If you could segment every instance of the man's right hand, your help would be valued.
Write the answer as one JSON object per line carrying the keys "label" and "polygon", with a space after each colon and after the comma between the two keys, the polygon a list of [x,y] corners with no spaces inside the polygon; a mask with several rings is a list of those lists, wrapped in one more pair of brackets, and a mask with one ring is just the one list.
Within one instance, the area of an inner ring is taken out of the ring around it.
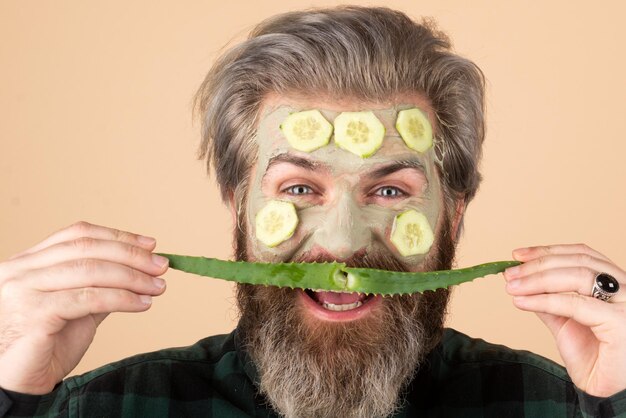
{"label": "man's right hand", "polygon": [[163,294],[166,283],[158,277],[168,270],[167,259],[151,254],[157,243],[152,239],[145,240],[138,235],[84,222],[78,222],[53,234],[39,244],[0,263],[0,388],[28,394],[48,394],[80,361],[93,339],[97,327],[110,312],[141,312],[150,308],[152,296]]}

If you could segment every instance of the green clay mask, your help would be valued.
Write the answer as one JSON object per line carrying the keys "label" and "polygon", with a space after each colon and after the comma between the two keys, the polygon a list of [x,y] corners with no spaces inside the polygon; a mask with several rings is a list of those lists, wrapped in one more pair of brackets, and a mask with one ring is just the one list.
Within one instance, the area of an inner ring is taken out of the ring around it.
{"label": "green clay mask", "polygon": [[[396,216],[411,209],[424,215],[434,233],[437,229],[442,204],[441,185],[436,170],[435,156],[433,146],[422,153],[409,149],[395,127],[399,110],[415,108],[416,104],[400,104],[386,109],[353,109],[357,111],[371,110],[386,129],[383,143],[373,155],[363,158],[335,145],[333,136],[328,144],[309,152],[299,151],[289,144],[280,127],[290,114],[304,110],[287,105],[268,107],[260,116],[256,140],[258,144],[258,161],[252,172],[247,210],[247,223],[252,228],[251,237],[256,237],[255,222],[256,214],[272,200],[290,201],[295,205],[299,223],[292,236],[274,247],[269,247],[256,238],[251,238],[249,251],[254,258],[269,262],[282,262],[303,254],[323,250],[339,258],[349,257],[361,249],[369,252],[383,248],[395,254],[410,266],[418,266],[429,253],[403,256],[391,239],[392,227]],[[333,121],[343,112],[317,108],[327,121]],[[409,189],[406,195],[399,195],[399,191]]]}

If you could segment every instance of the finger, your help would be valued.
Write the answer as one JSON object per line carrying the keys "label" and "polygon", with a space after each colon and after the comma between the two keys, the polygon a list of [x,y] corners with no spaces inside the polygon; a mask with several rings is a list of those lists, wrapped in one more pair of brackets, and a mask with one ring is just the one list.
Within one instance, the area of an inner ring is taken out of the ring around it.
{"label": "finger", "polygon": [[583,243],[577,244],[567,244],[549,245],[528,247],[515,249],[512,254],[517,261],[527,261],[548,255],[567,254],[587,254],[596,258],[601,259],[609,263],[613,263],[609,258]]}
{"label": "finger", "polygon": [[[541,271],[524,276],[520,278],[509,281],[506,286],[506,291],[513,296],[522,295],[531,295],[545,293],[575,292],[581,295],[591,296],[594,280],[598,272],[587,267],[578,266],[578,267],[555,268]],[[617,302],[622,301],[621,293],[619,293],[613,297],[612,302]]]}
{"label": "finger", "polygon": [[91,314],[107,314],[113,312],[141,312],[149,309],[152,303],[152,297],[148,295],[139,295],[127,290],[119,289],[114,289],[94,288],[90,288],[72,289],[48,293],[41,299],[42,309],[51,317],[55,317],[61,320],[67,321],[81,318]]}
{"label": "finger", "polygon": [[62,242],[74,240],[83,237],[106,240],[112,240],[119,241],[134,245],[150,250],[155,249],[156,241],[154,238],[116,229],[93,224],[84,221],[80,221],[55,232],[39,243],[32,247],[10,257],[9,260],[11,260],[40,251],[43,249]]}
{"label": "finger", "polygon": [[540,312],[535,313],[539,318],[547,327],[555,338],[557,338],[560,331],[563,326],[567,323],[568,319],[564,317]]}
{"label": "finger", "polygon": [[557,255],[548,255],[522,263],[522,264],[509,268],[504,271],[504,276],[507,281],[520,278],[546,270],[563,267],[585,267],[596,272],[605,272],[611,274],[621,283],[626,282],[626,273],[615,265],[602,259],[599,259],[587,254],[561,254]]}
{"label": "finger", "polygon": [[112,289],[91,287],[50,292],[38,292],[19,288],[15,285],[1,293],[3,305],[19,304],[28,315],[13,315],[21,328],[34,330],[38,329],[47,334],[53,334],[58,332],[66,326],[68,321],[79,319],[92,315],[97,326],[110,312],[142,312],[148,310],[152,304],[152,295],[140,295],[124,289]]}
{"label": "finger", "polygon": [[[567,318],[546,313],[535,313],[547,327],[550,331],[557,342],[559,353],[565,364],[571,364],[576,361],[580,362],[581,353],[585,353],[588,356],[596,356],[597,352],[593,350],[589,352],[589,348],[597,345],[598,338],[591,328],[581,324],[574,320]],[[587,364],[594,364],[591,358]]]}
{"label": "finger", "polygon": [[123,264],[154,276],[163,274],[167,270],[168,262],[167,258],[153,254],[149,250],[124,242],[109,240],[101,240],[87,237],[83,237],[75,240],[58,243],[39,251],[14,260],[10,264],[10,268],[13,273],[52,266],[61,263],[80,259],[93,258]]}
{"label": "finger", "polygon": [[590,327],[598,327],[610,321],[624,321],[619,316],[618,304],[601,301],[597,299],[576,294],[569,294],[560,293],[556,294],[544,294],[528,296],[517,296],[512,299],[515,306],[523,310],[539,313],[545,313],[573,319],[580,324]]}
{"label": "finger", "polygon": [[92,259],[79,259],[49,267],[30,271],[20,278],[21,285],[41,291],[49,292],[67,289],[74,289],[86,287],[116,288],[128,290],[138,294],[159,295],[164,291],[165,283],[163,279],[154,277],[127,266],[107,261]]}
{"label": "finger", "polygon": [[[573,356],[584,351],[584,348],[595,342],[596,338],[590,328],[568,318],[547,313],[539,312],[535,313],[551,332],[554,338],[558,341],[561,332],[565,331],[568,336],[574,334],[579,337],[574,339],[568,338],[567,343],[559,347],[562,357]],[[566,337],[560,336],[565,339]]]}

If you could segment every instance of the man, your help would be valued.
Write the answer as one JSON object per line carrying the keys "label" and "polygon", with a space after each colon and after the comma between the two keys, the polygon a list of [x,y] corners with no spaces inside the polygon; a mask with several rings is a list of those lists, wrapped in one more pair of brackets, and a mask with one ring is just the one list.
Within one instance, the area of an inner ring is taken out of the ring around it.
{"label": "man", "polygon": [[[246,285],[236,287],[241,319],[233,334],[208,338],[193,346],[136,356],[61,382],[82,357],[103,318],[112,311],[139,312],[149,308],[151,298],[165,291],[160,278],[168,263],[154,254],[155,240],[83,222],[59,231],[36,246],[0,264],[0,387],[4,388],[0,409],[7,416],[276,416],[299,417],[469,416],[626,416],[626,327],[623,292],[607,288],[596,296],[612,297],[608,302],[592,296],[592,284],[624,285],[626,273],[599,252],[582,245],[559,245],[516,250],[513,255],[525,264],[506,271],[507,289],[520,309],[536,312],[554,334],[567,370],[538,356],[488,344],[443,328],[448,290],[389,297]],[[482,180],[478,168],[484,134],[483,75],[473,63],[450,52],[449,41],[429,24],[416,24],[401,13],[385,8],[342,7],[278,15],[261,23],[244,43],[231,49],[214,65],[196,96],[203,123],[201,155],[213,169],[236,224],[236,259],[276,262],[341,260],[349,265],[401,271],[449,270],[463,223],[463,214]],[[267,203],[287,202],[295,208],[297,227],[269,245],[260,236],[264,225],[256,222]],[[334,140],[306,150],[283,129],[289,116],[312,110],[318,111],[301,135],[315,137],[320,125],[334,125]],[[400,214],[419,213],[425,220],[415,232],[420,244],[432,227],[433,239],[423,250],[405,252],[401,241],[393,239]],[[417,150],[399,123],[403,110],[425,117],[417,132],[432,128],[433,143]],[[341,145],[340,135],[350,136],[367,151]],[[351,118],[350,133],[338,129],[340,117]],[[383,126],[381,143],[371,146],[372,132]]]}

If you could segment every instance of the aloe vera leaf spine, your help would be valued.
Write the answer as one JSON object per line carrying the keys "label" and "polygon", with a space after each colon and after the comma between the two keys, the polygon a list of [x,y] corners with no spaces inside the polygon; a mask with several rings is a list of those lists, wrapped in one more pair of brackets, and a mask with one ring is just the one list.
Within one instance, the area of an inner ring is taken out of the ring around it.
{"label": "aloe vera leaf spine", "polygon": [[363,268],[352,268],[338,262],[318,263],[271,263],[236,261],[230,261],[211,258],[163,253],[156,253],[169,259],[169,268],[204,276],[242,283],[306,289],[388,295],[422,292],[464,283],[486,275],[500,273],[509,267],[521,264],[517,261],[502,261],[486,263],[461,269],[424,272],[401,272]]}

